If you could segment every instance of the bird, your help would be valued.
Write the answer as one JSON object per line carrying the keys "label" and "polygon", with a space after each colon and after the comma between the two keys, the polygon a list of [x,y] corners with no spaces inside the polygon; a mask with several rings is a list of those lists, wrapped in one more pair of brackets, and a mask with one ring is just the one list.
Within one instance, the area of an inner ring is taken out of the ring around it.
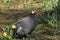
{"label": "bird", "polygon": [[[21,19],[22,20],[19,20],[13,24],[16,26],[16,29],[14,29],[13,34],[14,37],[21,39],[26,38],[28,34],[29,36],[37,26],[36,14],[36,10],[32,9],[34,10],[32,10],[30,15],[26,17]],[[14,36],[14,35],[15,35],[16,36]]]}

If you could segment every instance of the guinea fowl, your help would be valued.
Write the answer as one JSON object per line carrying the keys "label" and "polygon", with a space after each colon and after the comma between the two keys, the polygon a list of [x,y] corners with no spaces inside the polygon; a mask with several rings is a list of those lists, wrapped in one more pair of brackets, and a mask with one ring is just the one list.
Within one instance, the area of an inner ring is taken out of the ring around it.
{"label": "guinea fowl", "polygon": [[[17,38],[21,38],[19,39],[25,38],[28,34],[32,33],[32,31],[36,28],[37,24],[36,17],[35,18],[36,11],[34,10],[33,9],[31,15],[24,18],[18,21],[14,24],[16,26],[16,30],[15,28],[13,35],[18,35]],[[14,37],[15,37],[16,36],[14,36]]]}

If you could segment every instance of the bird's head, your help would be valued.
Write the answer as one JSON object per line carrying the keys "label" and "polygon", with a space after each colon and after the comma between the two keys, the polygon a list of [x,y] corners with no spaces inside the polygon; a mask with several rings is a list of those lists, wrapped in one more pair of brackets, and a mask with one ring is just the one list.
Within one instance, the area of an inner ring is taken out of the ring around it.
{"label": "bird's head", "polygon": [[36,10],[33,9],[31,12],[32,15],[36,15]]}

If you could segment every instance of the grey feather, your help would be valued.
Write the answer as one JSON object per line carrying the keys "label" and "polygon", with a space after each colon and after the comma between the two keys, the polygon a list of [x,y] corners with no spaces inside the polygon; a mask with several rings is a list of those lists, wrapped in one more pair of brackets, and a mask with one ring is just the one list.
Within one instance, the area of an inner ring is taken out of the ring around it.
{"label": "grey feather", "polygon": [[[16,27],[17,27],[16,30],[19,35],[27,35],[27,34],[32,32],[35,28],[37,25],[37,23],[34,15],[32,15],[27,17],[26,17],[20,20],[15,23]],[[19,28],[22,27],[22,29]]]}

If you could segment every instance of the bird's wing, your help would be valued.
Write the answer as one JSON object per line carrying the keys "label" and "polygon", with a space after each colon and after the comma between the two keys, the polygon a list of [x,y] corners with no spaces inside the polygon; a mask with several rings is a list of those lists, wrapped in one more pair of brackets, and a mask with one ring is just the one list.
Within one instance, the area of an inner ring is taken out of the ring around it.
{"label": "bird's wing", "polygon": [[25,32],[22,26],[21,26],[17,29],[17,33],[20,35],[24,35],[25,33]]}
{"label": "bird's wing", "polygon": [[17,33],[18,33],[24,28],[20,27],[17,29]]}
{"label": "bird's wing", "polygon": [[23,20],[20,20],[16,22],[15,25],[21,22]]}
{"label": "bird's wing", "polygon": [[16,24],[20,23],[30,17],[25,17],[27,18],[23,18],[15,23]]}

